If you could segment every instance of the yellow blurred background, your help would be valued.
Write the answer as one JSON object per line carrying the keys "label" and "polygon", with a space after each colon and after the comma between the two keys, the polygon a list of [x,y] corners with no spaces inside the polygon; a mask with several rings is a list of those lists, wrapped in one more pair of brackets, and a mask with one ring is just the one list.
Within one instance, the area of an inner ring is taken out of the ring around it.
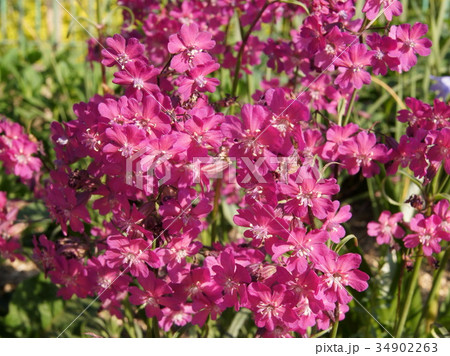
{"label": "yellow blurred background", "polygon": [[90,35],[70,16],[72,15],[90,32],[94,35],[97,35],[95,24],[106,21],[120,24],[120,11],[113,11],[117,7],[115,1],[109,0],[0,0],[0,44],[14,45],[32,41],[50,41],[56,44],[64,42],[85,41]]}

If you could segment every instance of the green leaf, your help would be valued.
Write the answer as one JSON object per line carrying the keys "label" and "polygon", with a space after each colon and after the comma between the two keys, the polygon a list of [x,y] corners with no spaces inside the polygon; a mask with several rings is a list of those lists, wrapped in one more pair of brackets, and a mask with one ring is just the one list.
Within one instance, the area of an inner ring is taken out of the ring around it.
{"label": "green leaf", "polygon": [[354,239],[356,244],[357,244],[358,241],[356,236],[352,234],[350,234],[341,240],[337,245],[335,249],[335,252],[338,253],[350,240]]}
{"label": "green leaf", "polygon": [[293,0],[281,0],[280,2],[288,4],[291,4],[299,6],[303,8],[308,15],[310,15],[310,13],[308,7],[304,4],[302,2]]}

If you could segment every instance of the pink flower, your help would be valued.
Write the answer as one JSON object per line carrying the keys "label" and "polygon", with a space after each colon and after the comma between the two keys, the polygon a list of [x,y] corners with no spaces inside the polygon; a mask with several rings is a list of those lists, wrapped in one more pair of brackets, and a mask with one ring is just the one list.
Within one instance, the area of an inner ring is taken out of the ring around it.
{"label": "pink flower", "polygon": [[398,26],[392,26],[388,36],[398,41],[398,45],[397,50],[391,52],[392,57],[393,56],[399,57],[401,69],[403,71],[409,71],[417,62],[416,54],[423,56],[428,56],[431,52],[430,47],[432,46],[432,42],[426,38],[420,38],[427,33],[428,29],[427,25],[420,23],[415,23],[411,28],[411,24],[402,24]]}
{"label": "pink flower", "polygon": [[350,123],[343,127],[336,125],[331,125],[327,131],[326,134],[327,141],[323,147],[322,156],[326,159],[331,161],[335,161],[338,159],[339,155],[338,149],[353,135],[358,132],[359,128],[357,124]]}
{"label": "pink flower", "polygon": [[368,133],[364,131],[361,131],[354,137],[344,143],[339,149],[339,153],[341,154],[344,166],[352,175],[356,174],[362,167],[362,173],[364,177],[369,178],[379,173],[379,167],[375,161],[382,163],[386,163],[389,159],[388,150],[386,146],[382,144],[376,144],[376,136],[372,133]]}
{"label": "pink flower", "polygon": [[138,305],[144,305],[146,316],[149,318],[155,317],[160,321],[163,315],[160,304],[164,304],[164,296],[173,292],[167,283],[156,277],[152,271],[145,277],[138,277],[137,281],[143,290],[139,289],[138,287],[132,286],[129,289],[130,295],[129,299],[131,304]]}
{"label": "pink flower", "polygon": [[33,239],[34,250],[33,248],[33,259],[42,265],[45,275],[47,275],[48,271],[54,268],[55,259],[56,255],[56,251],[55,242],[49,241],[45,235],[40,235],[38,241],[35,236]]}
{"label": "pink flower", "polygon": [[113,81],[113,83],[121,85],[127,87],[129,93],[134,93],[142,90],[143,91],[148,94],[152,92],[158,92],[159,90],[158,86],[156,85],[157,77],[160,71],[152,66],[147,65],[142,62],[138,61],[127,64],[123,70],[114,73],[115,78]]}
{"label": "pink flower", "polygon": [[158,135],[167,134],[171,131],[170,120],[168,116],[161,112],[161,105],[153,95],[147,95],[143,97],[142,101],[139,101],[133,98],[128,101],[128,108],[134,115],[133,121],[137,127],[149,133],[157,133]]}
{"label": "pink flower", "polygon": [[281,284],[276,285],[271,288],[264,284],[259,282],[250,284],[248,288],[249,300],[251,308],[254,313],[255,323],[260,329],[264,327],[270,330],[274,330],[276,324],[280,322],[283,323],[283,318],[286,311],[286,304],[285,304],[287,296],[286,292],[286,286]]}
{"label": "pink flower", "polygon": [[334,26],[324,37],[325,40],[323,48],[314,56],[314,64],[323,70],[327,69],[332,70],[334,69],[334,62],[333,61],[338,55],[347,50],[347,46],[354,42],[356,37],[345,32],[340,31],[338,26]]}
{"label": "pink flower", "polygon": [[403,215],[401,212],[390,215],[392,214],[388,211],[383,211],[379,217],[378,222],[369,222],[367,226],[368,230],[368,235],[372,236],[377,238],[377,243],[381,245],[382,244],[387,244],[392,245],[394,237],[399,239],[405,234],[404,230],[397,223],[403,220]]}
{"label": "pink flower", "polygon": [[449,236],[445,232],[439,229],[441,222],[441,218],[437,215],[432,215],[426,218],[421,214],[418,214],[412,218],[410,222],[410,229],[415,233],[406,235],[404,238],[405,247],[410,248],[416,247],[420,244],[422,245],[424,256],[430,256],[434,253],[439,253],[441,250],[440,242],[442,238]]}
{"label": "pink flower", "polygon": [[444,128],[438,133],[433,147],[431,147],[427,154],[427,158],[431,161],[435,162],[439,162],[443,161],[444,165],[445,172],[450,175],[450,127]]}
{"label": "pink flower", "polygon": [[179,81],[179,88],[178,90],[181,96],[184,101],[188,100],[194,92],[215,92],[216,88],[220,83],[219,79],[213,78],[208,78],[205,76],[219,69],[220,65],[212,61],[205,64],[196,66],[196,67],[188,71],[188,75],[180,78]]}
{"label": "pink flower", "polygon": [[159,323],[160,327],[166,332],[168,332],[172,326],[174,324],[180,327],[184,326],[192,321],[192,315],[193,313],[191,305],[182,304],[177,306],[179,307],[174,309],[166,308],[162,309],[163,315]]}
{"label": "pink flower", "polygon": [[333,303],[337,301],[346,304],[352,299],[344,287],[349,286],[360,292],[368,288],[367,281],[370,277],[365,273],[357,269],[361,263],[361,256],[357,254],[351,253],[339,256],[333,252],[330,251],[327,255],[318,255],[315,260],[315,267],[319,270],[323,272],[322,278],[324,282],[324,293],[328,300]]}
{"label": "pink flower", "polygon": [[254,239],[258,245],[265,242],[265,240],[274,235],[282,236],[286,237],[288,230],[288,223],[278,215],[270,205],[263,205],[255,201],[256,202],[246,209],[239,209],[238,214],[233,217],[234,223],[239,226],[249,227],[250,228],[243,233],[245,237]]}
{"label": "pink flower", "polygon": [[288,185],[284,184],[280,185],[281,192],[287,196],[288,200],[285,207],[287,213],[300,217],[304,217],[308,215],[308,209],[311,209],[312,214],[319,219],[325,219],[328,213],[335,211],[330,196],[335,194],[340,190],[334,178],[326,179],[321,178],[317,169],[309,166],[302,166],[295,174],[290,176]]}
{"label": "pink flower", "polygon": [[371,64],[373,68],[373,73],[377,75],[383,75],[383,76],[387,74],[387,69],[396,70],[400,62],[397,57],[391,56],[391,52],[397,50],[397,42],[393,39],[387,36],[381,37],[378,33],[374,33],[369,35],[366,40],[368,44],[374,52],[371,60]]}
{"label": "pink flower", "polygon": [[339,243],[340,239],[345,236],[345,229],[341,224],[349,220],[353,216],[350,212],[351,207],[348,205],[343,206],[339,209],[340,204],[339,201],[333,201],[334,211],[328,213],[327,217],[320,229],[325,231],[328,233],[329,239],[335,243]]}
{"label": "pink flower", "polygon": [[211,33],[207,32],[199,32],[197,24],[194,23],[182,26],[179,33],[170,36],[169,38],[168,49],[170,53],[175,54],[171,62],[171,67],[180,73],[182,73],[197,66],[206,64],[208,62],[212,61],[211,56],[204,50],[211,50],[215,45],[215,40],[213,42]]}
{"label": "pink flower", "polygon": [[325,244],[328,239],[328,235],[325,231],[314,230],[307,233],[305,229],[295,229],[289,233],[287,241],[272,239],[266,243],[266,249],[272,256],[272,260],[276,261],[280,256],[288,252],[291,252],[287,260],[287,269],[291,271],[294,270],[301,274],[307,270],[309,260],[317,255],[326,255],[328,251]]}
{"label": "pink flower", "polygon": [[370,65],[373,52],[368,50],[364,44],[355,44],[345,51],[338,57],[334,63],[337,66],[340,73],[335,80],[335,84],[339,85],[343,89],[349,89],[352,87],[359,89],[365,84],[369,84],[371,80],[370,74],[363,68]]}
{"label": "pink flower", "polygon": [[142,277],[146,278],[149,274],[149,270],[147,264],[151,267],[158,268],[161,264],[159,259],[155,252],[151,250],[151,242],[144,241],[143,239],[137,239],[131,240],[121,235],[114,235],[109,237],[107,241],[108,249],[105,254],[105,260],[107,261],[107,265],[111,268],[124,267],[129,268],[131,274],[136,277]]}
{"label": "pink flower", "polygon": [[103,65],[110,67],[114,65],[117,65],[123,70],[128,63],[139,60],[144,61],[145,57],[143,56],[145,49],[143,45],[139,43],[138,39],[132,38],[125,40],[120,34],[116,34],[111,38],[106,38],[106,44],[110,47],[102,50],[102,56],[105,58],[101,61]]}
{"label": "pink flower", "polygon": [[62,256],[55,256],[55,269],[49,272],[49,275],[53,283],[62,285],[57,294],[67,300],[71,298],[73,294],[81,298],[86,298],[87,296],[92,294],[91,289],[91,282],[88,277],[87,269],[76,259],[67,259]]}
{"label": "pink flower", "polygon": [[213,277],[217,284],[223,288],[224,292],[224,307],[230,307],[234,306],[235,310],[238,311],[240,303],[245,303],[247,298],[246,285],[251,282],[251,277],[245,268],[241,265],[236,263],[233,254],[227,251],[222,251],[218,258],[219,264],[212,266],[212,271],[215,273]]}
{"label": "pink flower", "polygon": [[443,235],[442,238],[446,240],[450,240],[450,203],[448,200],[444,199],[442,200],[441,200],[434,206],[433,211],[435,214],[441,218],[441,223],[439,227],[439,229],[443,231],[446,235]]}
{"label": "pink flower", "polygon": [[112,128],[108,128],[105,132],[107,137],[111,142],[106,144],[103,148],[103,152],[106,153],[109,160],[116,163],[122,160],[129,158],[142,149],[147,145],[146,137],[144,132],[133,125],[122,126],[118,125],[114,125]]}
{"label": "pink flower", "polygon": [[276,156],[268,149],[269,143],[274,148],[279,145],[278,141],[275,137],[279,136],[278,131],[273,127],[269,126],[269,113],[265,108],[260,105],[256,105],[244,104],[241,110],[242,121],[234,116],[226,116],[225,121],[221,126],[221,130],[225,137],[229,137],[234,143],[230,149],[229,156],[239,158],[246,156],[251,158],[262,157],[267,157]]}
{"label": "pink flower", "polygon": [[383,6],[383,13],[388,21],[392,21],[393,16],[400,16],[403,10],[401,2],[397,0],[367,0],[361,12],[366,13],[367,19],[372,20],[376,18],[380,12],[381,7]]}
{"label": "pink flower", "polygon": [[285,136],[287,132],[291,131],[294,126],[298,125],[300,121],[306,121],[310,120],[310,113],[308,108],[300,102],[296,100],[286,100],[286,92],[281,88],[266,90],[265,98],[269,107],[273,113],[272,120],[272,124]]}

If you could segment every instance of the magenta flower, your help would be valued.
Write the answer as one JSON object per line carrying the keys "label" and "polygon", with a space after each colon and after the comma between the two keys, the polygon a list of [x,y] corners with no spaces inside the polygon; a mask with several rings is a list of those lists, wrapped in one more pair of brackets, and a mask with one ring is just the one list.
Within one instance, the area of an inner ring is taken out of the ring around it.
{"label": "magenta flower", "polygon": [[67,259],[62,256],[55,256],[55,269],[49,272],[49,275],[53,283],[60,284],[62,287],[58,290],[57,295],[63,297],[63,299],[67,300],[71,298],[73,294],[81,298],[85,298],[89,295],[92,295],[91,288],[91,282],[88,276],[87,270],[77,259]]}
{"label": "magenta flower", "polygon": [[400,16],[403,10],[401,2],[397,0],[367,0],[363,7],[362,12],[366,14],[367,19],[372,20],[376,18],[380,12],[381,7],[383,7],[383,13],[388,21],[392,21],[393,16]]}
{"label": "magenta flower", "polygon": [[139,289],[138,287],[132,286],[129,289],[130,295],[129,300],[132,305],[144,305],[145,307],[146,316],[149,318],[155,317],[160,321],[163,315],[160,304],[164,304],[164,296],[173,292],[168,284],[155,276],[153,272],[151,272],[145,277],[138,277],[137,281],[143,290]]}
{"label": "magenta flower", "polygon": [[331,251],[326,255],[317,255],[315,261],[315,267],[319,270],[323,272],[322,278],[324,283],[324,293],[328,300],[333,303],[337,301],[344,304],[348,303],[352,298],[345,289],[345,286],[350,286],[354,289],[360,292],[368,288],[368,282],[369,276],[365,273],[357,269],[361,263],[361,256],[357,254],[351,253],[339,256]]}
{"label": "magenta flower", "polygon": [[412,218],[410,222],[410,229],[415,233],[406,235],[403,240],[406,248],[414,248],[421,244],[423,249],[424,256],[430,256],[434,253],[439,253],[441,250],[440,242],[443,237],[449,237],[446,233],[439,228],[442,220],[438,215],[432,215],[426,218],[422,214],[418,214]]}
{"label": "magenta flower", "polygon": [[437,138],[434,142],[434,146],[430,148],[426,156],[431,161],[435,162],[439,162],[443,161],[444,165],[445,172],[450,175],[450,127],[445,127],[437,134]]}
{"label": "magenta flower", "polygon": [[52,171],[51,175],[53,182],[48,185],[46,192],[46,203],[49,210],[54,219],[56,219],[61,226],[62,231],[65,236],[67,236],[67,222],[70,222],[70,226],[73,231],[80,232],[84,232],[84,225],[82,220],[90,224],[90,215],[86,207],[84,199],[72,189],[68,187],[68,177],[66,173],[61,171]]}
{"label": "magenta flower", "polygon": [[241,110],[242,121],[234,116],[226,116],[225,121],[221,126],[221,130],[225,137],[233,138],[234,143],[229,152],[229,157],[242,157],[247,156],[252,158],[261,157],[276,157],[268,148],[270,144],[275,149],[279,144],[275,138],[279,136],[278,131],[273,127],[269,126],[269,113],[265,108],[260,105],[256,105],[244,104]]}
{"label": "magenta flower", "polygon": [[307,233],[305,229],[295,229],[289,233],[287,241],[272,239],[266,243],[266,249],[272,256],[272,260],[276,261],[280,256],[290,251],[290,255],[286,262],[288,271],[294,270],[301,274],[307,271],[309,259],[317,255],[326,255],[328,251],[324,243],[328,240],[328,235],[325,231],[314,230]]}
{"label": "magenta flower", "polygon": [[414,137],[409,137],[405,135],[400,138],[398,146],[394,148],[391,155],[392,163],[389,164],[387,171],[388,174],[395,174],[399,166],[404,168],[409,166],[409,167],[413,172],[416,177],[421,177],[425,176],[428,165],[425,155],[427,151],[427,145],[419,139]]}
{"label": "magenta flower", "polygon": [[450,241],[450,202],[447,200],[443,199],[436,204],[433,209],[434,213],[441,218],[441,223],[439,227],[439,228],[443,233],[441,237],[445,240]]}
{"label": "magenta flower", "polygon": [[351,207],[348,205],[343,206],[339,209],[340,204],[339,201],[333,201],[334,211],[328,213],[326,219],[320,229],[325,231],[328,233],[329,239],[335,243],[339,243],[340,239],[345,236],[345,229],[341,224],[348,221],[353,216],[350,212]]}
{"label": "magenta flower", "polygon": [[107,266],[107,262],[104,255],[100,255],[99,257],[91,257],[88,261],[87,267],[89,275],[93,285],[93,290],[99,295],[99,299],[103,301],[105,306],[113,300],[126,298],[125,297],[132,279],[128,274],[122,274],[116,269],[112,269]]}
{"label": "magenta flower", "polygon": [[178,195],[178,199],[170,199],[160,206],[159,211],[163,219],[163,226],[169,233],[173,234],[181,231],[188,232],[193,230],[197,232],[201,231],[204,224],[200,219],[206,217],[212,208],[208,199],[197,199],[194,191],[187,189],[182,189]]}
{"label": "magenta flower", "polygon": [[266,90],[265,98],[269,107],[273,114],[271,122],[283,135],[292,130],[301,121],[306,121],[310,120],[310,114],[309,110],[305,105],[298,101],[293,99],[289,100],[286,99],[286,92],[281,88]]}
{"label": "magenta flower", "polygon": [[55,242],[49,241],[45,235],[40,235],[38,241],[35,236],[33,239],[34,250],[33,248],[33,259],[37,262],[43,267],[45,275],[47,276],[48,271],[52,270],[54,267],[56,252]]}
{"label": "magenta flower", "polygon": [[208,62],[212,61],[212,57],[204,50],[211,50],[215,45],[215,41],[212,40],[212,34],[208,32],[199,32],[197,24],[194,23],[182,26],[179,33],[170,36],[169,38],[168,49],[170,53],[175,54],[170,64],[173,69],[180,73],[184,72],[200,65],[204,65]]}
{"label": "magenta flower", "polygon": [[178,307],[173,309],[169,308],[162,309],[163,315],[159,323],[160,327],[167,333],[174,324],[180,327],[184,326],[192,321],[192,315],[193,313],[191,305],[183,304],[176,306]]}
{"label": "magenta flower", "polygon": [[339,85],[343,89],[349,89],[353,87],[359,89],[365,84],[369,84],[371,80],[370,74],[363,68],[370,65],[371,65],[371,59],[373,55],[373,51],[367,51],[365,44],[355,44],[345,51],[335,60],[334,64],[337,66],[340,73],[335,80],[335,84]]}
{"label": "magenta flower", "polygon": [[280,185],[281,192],[287,196],[288,200],[285,206],[285,211],[298,217],[304,217],[308,215],[308,209],[311,209],[313,215],[319,219],[323,219],[327,217],[328,213],[334,211],[333,204],[329,197],[339,192],[339,188],[334,178],[326,179],[321,178],[317,169],[309,166],[302,166],[297,172],[289,177],[289,185],[284,184]]}
{"label": "magenta flower", "polygon": [[220,65],[217,63],[212,61],[205,64],[196,66],[196,67],[188,71],[188,75],[180,78],[179,81],[179,88],[178,90],[181,96],[184,101],[188,100],[194,92],[215,92],[216,88],[220,83],[219,79],[213,78],[207,78],[206,76],[211,73],[219,69]]}
{"label": "magenta flower", "polygon": [[361,168],[363,176],[367,178],[371,177],[379,173],[379,167],[375,162],[386,163],[389,159],[388,150],[386,146],[382,144],[376,144],[376,137],[373,133],[369,133],[362,131],[355,136],[348,140],[338,149],[345,168],[353,175],[358,173]]}
{"label": "magenta flower", "polygon": [[191,297],[193,300],[201,298],[204,296],[211,297],[216,300],[222,289],[213,279],[208,268],[204,267],[192,269],[183,279],[180,284],[174,285],[173,288],[175,292],[175,296],[179,298],[184,298]]}
{"label": "magenta flower", "polygon": [[235,310],[239,310],[240,303],[246,303],[247,297],[246,284],[250,283],[251,279],[250,275],[242,265],[236,263],[233,254],[227,251],[222,251],[218,258],[219,264],[212,266],[212,271],[215,273],[213,277],[216,283],[223,288],[224,293],[223,306],[226,307],[230,307],[234,306]]}
{"label": "magenta flower", "polygon": [[238,215],[233,216],[233,220],[236,225],[250,228],[244,232],[244,236],[248,238],[254,239],[257,245],[264,243],[266,239],[274,235],[287,237],[289,224],[282,218],[276,214],[273,208],[269,205],[263,205],[255,201],[256,202],[246,209],[238,209]]}
{"label": "magenta flower", "polygon": [[350,123],[345,126],[331,125],[327,131],[326,134],[327,141],[323,147],[322,153],[322,157],[330,161],[337,161],[339,154],[338,149],[353,135],[358,132],[359,128],[357,124]]}
{"label": "magenta flower", "polygon": [[148,95],[143,97],[141,102],[135,99],[130,99],[128,103],[128,109],[132,112],[134,117],[133,120],[136,126],[149,133],[149,134],[156,133],[159,135],[163,134],[167,134],[171,131],[170,120],[166,114],[161,113],[161,105],[153,95]]}
{"label": "magenta flower", "polygon": [[146,278],[149,274],[149,270],[147,264],[151,267],[156,268],[160,267],[161,263],[159,258],[154,251],[151,250],[151,243],[142,239],[137,239],[131,240],[121,235],[114,235],[109,237],[107,241],[108,249],[105,254],[105,259],[109,267],[112,268],[124,267],[129,268],[131,274],[136,277],[142,277]]}
{"label": "magenta flower", "polygon": [[139,60],[145,61],[144,53],[145,47],[135,38],[131,38],[127,40],[120,35],[116,34],[111,38],[107,38],[106,43],[108,47],[107,49],[103,49],[101,53],[103,57],[102,64],[109,67],[117,65],[123,70],[128,63]]}
{"label": "magenta flower", "polygon": [[377,238],[377,243],[381,245],[382,244],[387,244],[392,245],[394,241],[394,237],[398,239],[403,238],[405,231],[397,224],[403,220],[403,215],[401,212],[392,214],[388,211],[383,211],[379,217],[378,222],[369,222],[367,226],[368,230],[368,235],[372,236]]}
{"label": "magenta flower", "polygon": [[374,52],[371,61],[372,68],[375,75],[386,75],[388,68],[391,70],[397,70],[400,63],[400,61],[396,56],[391,56],[391,52],[397,50],[397,42],[393,39],[387,36],[381,37],[378,33],[374,33],[369,35],[366,40],[368,44]]}
{"label": "magenta flower", "polygon": [[351,44],[355,40],[355,36],[349,34],[340,30],[339,30],[338,26],[334,26],[324,37],[325,40],[323,48],[314,56],[314,64],[318,67],[324,70],[326,69],[333,70],[335,62],[333,61],[338,55],[347,50],[347,46]]}
{"label": "magenta flower", "polygon": [[411,28],[411,24],[402,24],[398,26],[392,26],[388,36],[398,41],[398,48],[390,54],[399,58],[400,62],[400,69],[403,71],[409,71],[417,62],[416,54],[423,56],[428,56],[431,52],[432,42],[426,38],[421,38],[428,32],[428,26],[421,23],[415,23]]}
{"label": "magenta flower", "polygon": [[271,288],[260,282],[256,282],[249,285],[248,289],[249,299],[252,311],[254,311],[255,324],[261,328],[265,327],[269,330],[274,330],[276,324],[283,323],[283,318],[286,311],[286,300],[287,296],[286,292],[286,285],[278,284]]}
{"label": "magenta flower", "polygon": [[113,81],[113,83],[123,86],[127,88],[129,93],[134,93],[142,90],[143,91],[148,94],[152,92],[158,92],[159,88],[156,84],[157,80],[157,76],[160,71],[152,66],[147,65],[142,62],[138,61],[127,64],[123,70],[114,73],[115,78]]}
{"label": "magenta flower", "polygon": [[145,147],[147,143],[144,132],[135,126],[131,125],[123,126],[115,125],[111,128],[106,129],[106,136],[112,142],[107,144],[103,148],[103,152],[106,153],[109,160],[116,163],[122,160],[130,157],[137,152]]}

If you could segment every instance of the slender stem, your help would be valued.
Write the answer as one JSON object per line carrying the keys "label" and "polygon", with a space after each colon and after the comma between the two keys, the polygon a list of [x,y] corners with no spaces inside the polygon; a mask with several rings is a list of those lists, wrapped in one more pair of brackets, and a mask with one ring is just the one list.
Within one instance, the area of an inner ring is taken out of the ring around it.
{"label": "slender stem", "polygon": [[386,83],[375,76],[371,76],[372,81],[380,86],[384,89],[385,89],[387,93],[391,95],[401,109],[405,109],[406,107],[402,100],[401,99],[393,89],[387,84]]}
{"label": "slender stem", "polygon": [[347,109],[346,115],[344,121],[344,126],[347,124],[351,115],[355,100],[357,91],[357,89],[353,89],[355,90],[353,91],[349,105]]}
{"label": "slender stem", "polygon": [[[96,0],[96,4],[97,27],[99,40],[100,43],[103,43],[103,28],[101,12],[101,0]],[[102,88],[103,94],[106,94],[107,90],[106,91],[107,86],[106,69],[104,65],[100,64],[102,80]]]}
{"label": "slender stem", "polygon": [[434,301],[437,299],[440,288],[442,277],[445,271],[447,263],[450,257],[450,248],[447,248],[444,255],[441,260],[439,268],[435,274],[433,280],[433,284],[426,302],[424,308],[423,308],[421,317],[415,331],[415,337],[417,337],[421,329],[422,322],[424,318],[429,319],[434,317],[429,313],[431,312],[430,308]]}
{"label": "slender stem", "polygon": [[160,331],[157,318],[155,317],[153,317],[152,320],[152,325],[153,337],[156,338],[160,338]]}
{"label": "slender stem", "polygon": [[255,19],[250,26],[249,30],[247,32],[242,40],[241,46],[240,46],[236,63],[233,81],[232,85],[232,89],[231,96],[236,96],[237,89],[239,80],[239,74],[241,66],[242,58],[245,48],[251,33],[266,9],[271,3],[267,0],[257,15]]}
{"label": "slender stem", "polygon": [[406,298],[404,304],[401,315],[395,334],[396,338],[402,337],[402,335],[407,317],[408,316],[412,300],[417,284],[421,266],[423,258],[422,248],[420,247],[417,252],[418,256],[415,263],[411,278],[410,283],[408,287]]}
{"label": "slender stem", "polygon": [[335,320],[332,329],[330,338],[336,338],[338,328],[339,324],[339,313],[340,315],[339,308],[339,303],[336,303],[335,318]]}
{"label": "slender stem", "polygon": [[219,207],[219,203],[222,185],[222,178],[221,178],[216,181],[215,187],[214,204],[212,212],[212,216],[211,237],[211,246],[213,245],[216,239],[217,233],[217,218]]}

